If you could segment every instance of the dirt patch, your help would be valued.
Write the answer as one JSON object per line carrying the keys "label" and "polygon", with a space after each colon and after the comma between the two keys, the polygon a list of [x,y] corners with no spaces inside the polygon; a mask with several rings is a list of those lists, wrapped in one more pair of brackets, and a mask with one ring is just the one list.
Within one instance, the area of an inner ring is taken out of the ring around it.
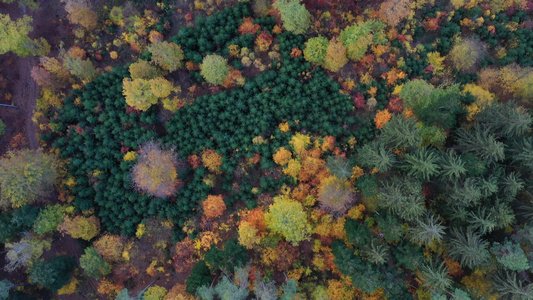
{"label": "dirt patch", "polygon": [[[0,103],[18,106],[20,108],[8,108],[4,107],[0,109],[0,117],[6,125],[6,128],[14,130],[13,132],[6,132],[0,140],[0,154],[4,154],[7,150],[9,145],[9,141],[18,134],[22,133],[29,148],[34,149],[39,148],[38,135],[37,129],[32,120],[33,112],[36,105],[36,100],[40,94],[40,88],[31,77],[31,69],[40,61],[35,57],[19,57],[11,53],[1,55],[0,68],[4,77],[10,82],[9,89],[0,100]],[[20,18],[24,15],[24,11],[33,18],[32,26],[34,30],[28,35],[32,38],[45,37],[52,48],[51,55],[57,53],[62,37],[66,36],[64,27],[60,25],[59,18],[64,15],[61,5],[58,0],[48,0],[40,3],[40,8],[36,11],[21,8],[15,4],[10,5],[0,4],[1,11],[10,15],[12,19],[16,19]],[[11,94],[13,98],[5,97],[7,93]]]}

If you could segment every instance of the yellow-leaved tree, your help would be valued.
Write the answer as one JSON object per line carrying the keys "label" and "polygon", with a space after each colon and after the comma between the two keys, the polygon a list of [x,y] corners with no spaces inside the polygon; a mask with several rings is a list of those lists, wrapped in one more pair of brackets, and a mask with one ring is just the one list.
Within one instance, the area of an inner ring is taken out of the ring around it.
{"label": "yellow-leaved tree", "polygon": [[329,43],[326,51],[326,55],[324,59],[324,66],[328,69],[334,72],[338,72],[348,61],[347,55],[346,53],[346,49],[341,41],[338,41],[335,36]]}
{"label": "yellow-leaved tree", "polygon": [[184,53],[180,46],[174,43],[170,43],[166,41],[162,41],[164,42],[155,43],[148,46],[148,51],[152,52],[152,61],[163,68],[171,72],[172,72],[178,69],[182,66],[182,62],[184,58]]}
{"label": "yellow-leaved tree", "polygon": [[274,198],[274,204],[270,205],[269,210],[265,215],[265,218],[268,229],[275,233],[280,234],[290,243],[296,246],[302,241],[307,240],[312,232],[312,228],[307,219],[306,214],[301,203],[291,199],[285,195],[281,195]]}
{"label": "yellow-leaved tree", "polygon": [[125,97],[127,104],[133,107],[138,110],[145,111],[158,102],[158,98],[152,93],[152,88],[149,80],[141,79],[137,79],[123,78],[123,85],[124,89],[123,93]]}
{"label": "yellow-leaved tree", "polygon": [[28,150],[26,149],[15,152],[8,152],[5,157],[0,160],[0,207],[5,209],[10,208],[18,208],[28,204],[31,204],[47,195],[49,193],[56,181],[57,175],[55,168],[57,163],[55,157],[36,150]]}
{"label": "yellow-leaved tree", "polygon": [[160,145],[153,142],[147,142],[138,150],[138,160],[132,171],[132,176],[135,187],[139,190],[147,193],[153,196],[162,198],[172,196],[177,190],[178,183],[177,172],[177,161],[172,152],[168,150],[162,150]]}
{"label": "yellow-leaved tree", "polygon": [[94,216],[86,217],[81,216],[77,216],[72,218],[66,216],[64,222],[60,224],[58,228],[61,233],[65,233],[77,239],[80,238],[88,241],[95,237],[99,234],[100,223],[98,218]]}
{"label": "yellow-leaved tree", "polygon": [[24,56],[34,55],[39,56],[46,55],[50,50],[49,44],[42,38],[38,40],[37,39],[33,40],[27,36],[32,29],[31,23],[33,19],[27,15],[17,20],[12,20],[8,14],[0,14],[0,55],[11,51],[17,55]]}
{"label": "yellow-leaved tree", "polygon": [[65,3],[65,10],[67,13],[67,17],[72,24],[76,24],[80,25],[88,30],[94,29],[97,25],[98,17],[97,13],[91,9],[91,3],[87,0],[62,0],[63,3]]}

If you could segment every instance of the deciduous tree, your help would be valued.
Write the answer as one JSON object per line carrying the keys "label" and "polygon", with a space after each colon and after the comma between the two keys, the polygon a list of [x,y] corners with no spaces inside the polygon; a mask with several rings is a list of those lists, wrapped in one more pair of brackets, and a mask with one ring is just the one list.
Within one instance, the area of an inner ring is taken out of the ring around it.
{"label": "deciduous tree", "polygon": [[277,0],[274,4],[274,8],[278,10],[281,16],[283,23],[283,27],[287,30],[292,32],[295,34],[305,34],[310,25],[310,21],[311,15],[306,8],[304,4],[300,4],[301,0]]}
{"label": "deciduous tree", "polygon": [[47,195],[56,181],[57,175],[55,170],[56,164],[56,160],[53,156],[46,154],[39,150],[28,150],[26,149],[15,152],[8,152],[6,156],[0,160],[0,206],[4,208],[10,207],[15,208],[30,204]]}
{"label": "deciduous tree", "polygon": [[136,164],[132,170],[132,177],[136,188],[153,196],[162,198],[172,196],[177,190],[178,179],[177,176],[177,161],[172,152],[168,150],[162,150],[160,145],[153,142],[148,142],[142,146],[138,152],[139,156]]}
{"label": "deciduous tree", "polygon": [[303,52],[304,54],[304,58],[308,61],[317,64],[323,64],[326,56],[329,43],[328,39],[322,36],[311,38],[305,43],[305,48]]}
{"label": "deciduous tree", "polygon": [[37,237],[27,233],[25,233],[19,242],[13,243],[6,243],[5,246],[7,251],[6,256],[7,263],[4,267],[7,271],[11,272],[20,267],[24,267],[29,268],[39,259],[44,252],[50,249],[51,245],[49,241],[41,239]]}
{"label": "deciduous tree", "polygon": [[28,37],[29,32],[32,30],[31,24],[32,18],[26,15],[22,18],[15,21],[11,19],[9,15],[5,14],[0,14],[0,39],[3,43],[0,43],[0,55],[11,51],[20,56],[26,56],[33,55],[40,56],[48,54],[50,47],[46,41],[42,38],[38,40],[37,39],[33,40]]}
{"label": "deciduous tree", "polygon": [[63,3],[65,3],[65,10],[67,13],[67,17],[72,24],[78,24],[82,26],[88,30],[92,30],[96,27],[98,19],[97,13],[91,9],[91,6],[88,0],[62,0]]}
{"label": "deciduous tree", "polygon": [[213,54],[205,57],[200,65],[200,73],[207,82],[211,84],[218,85],[222,84],[229,73],[230,69],[226,59],[218,55]]}
{"label": "deciduous tree", "polygon": [[123,93],[125,97],[127,104],[133,107],[138,110],[145,111],[158,102],[158,98],[152,93],[152,87],[149,80],[141,79],[136,79],[132,80],[129,78],[124,78],[123,83],[124,89]]}
{"label": "deciduous tree", "polygon": [[95,248],[89,247],[84,250],[84,254],[81,255],[80,260],[80,266],[83,268],[86,275],[97,279],[110,273],[111,269],[110,264],[103,260],[102,256],[97,252]]}
{"label": "deciduous tree", "polygon": [[204,212],[204,214],[207,218],[212,219],[218,217],[222,215],[226,208],[225,202],[224,201],[222,195],[214,196],[216,195],[209,195],[206,200],[202,201],[202,205]]}
{"label": "deciduous tree", "polygon": [[480,63],[481,59],[483,59],[486,53],[485,45],[479,40],[472,38],[465,38],[457,41],[454,46],[450,52],[449,57],[452,62],[456,68],[462,71],[466,71],[471,69]]}
{"label": "deciduous tree", "polygon": [[66,217],[63,223],[60,224],[59,228],[58,228],[60,232],[68,234],[74,238],[80,238],[88,241],[97,236],[99,232],[100,227],[100,223],[98,219],[94,216],[86,217],[80,216],[72,217]]}
{"label": "deciduous tree", "polygon": [[180,46],[174,43],[164,41],[158,43],[152,44],[148,46],[147,50],[152,53],[152,61],[153,61],[164,69],[172,72],[182,67],[183,63],[184,55],[183,51]]}
{"label": "deciduous tree", "polygon": [[301,204],[300,203],[285,196],[279,196],[274,199],[274,204],[270,205],[268,214],[266,213],[265,217],[268,228],[275,233],[280,234],[286,238],[286,240],[294,245],[298,245],[302,241],[308,239],[310,234],[312,231],[311,225],[308,223],[306,215]]}
{"label": "deciduous tree", "polygon": [[342,42],[338,40],[335,36],[329,43],[326,51],[326,55],[324,59],[324,66],[331,71],[338,72],[347,62],[348,64],[348,59],[346,55],[346,49],[342,43]]}

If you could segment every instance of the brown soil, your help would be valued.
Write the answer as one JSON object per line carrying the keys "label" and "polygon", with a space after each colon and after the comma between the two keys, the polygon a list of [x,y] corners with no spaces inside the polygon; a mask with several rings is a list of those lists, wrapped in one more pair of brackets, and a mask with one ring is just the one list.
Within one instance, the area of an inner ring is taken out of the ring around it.
{"label": "brown soil", "polygon": [[[36,100],[40,94],[40,88],[31,77],[31,70],[33,66],[37,65],[39,61],[37,57],[18,57],[11,53],[0,55],[3,60],[0,63],[0,70],[2,70],[2,74],[10,83],[8,92],[12,94],[12,98],[8,100],[4,97],[0,98],[0,103],[19,106],[19,108],[6,108],[4,107],[0,109],[0,117],[6,125],[6,128],[15,130],[12,132],[8,132],[2,136],[0,146],[0,154],[6,153],[8,147],[8,143],[16,134],[23,133],[28,147],[36,150],[39,146],[37,129],[32,120],[32,116],[36,105]],[[51,56],[57,52],[61,38],[65,36],[66,30],[63,26],[59,26],[59,13],[63,14],[63,10],[58,0],[49,0],[40,2],[40,8],[35,11],[25,9],[26,14],[33,18],[32,26],[33,30],[30,34],[31,38],[45,37],[52,48]],[[0,11],[9,14],[12,19],[18,19],[24,15],[24,10],[16,4],[7,5],[0,2]]]}

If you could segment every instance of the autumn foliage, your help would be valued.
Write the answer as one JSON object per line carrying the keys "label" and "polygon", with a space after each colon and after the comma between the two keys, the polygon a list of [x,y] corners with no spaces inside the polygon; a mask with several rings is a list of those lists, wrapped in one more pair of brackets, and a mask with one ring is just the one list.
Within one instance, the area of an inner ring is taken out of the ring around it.
{"label": "autumn foliage", "polygon": [[141,191],[156,197],[168,197],[174,194],[177,190],[178,179],[177,178],[177,161],[171,150],[162,150],[160,146],[153,142],[148,142],[141,147],[138,152],[139,156],[138,160],[132,171],[132,176],[135,186]]}
{"label": "autumn foliage", "polygon": [[100,228],[100,224],[99,219],[94,216],[87,217],[79,216],[73,217],[65,217],[64,222],[60,224],[58,228],[60,232],[65,233],[75,238],[80,238],[88,241],[92,239],[98,235]]}
{"label": "autumn foliage", "polygon": [[209,195],[206,200],[202,201],[202,205],[204,212],[204,214],[207,218],[212,219],[218,217],[222,215],[226,208],[226,206],[222,196],[220,195]]}

